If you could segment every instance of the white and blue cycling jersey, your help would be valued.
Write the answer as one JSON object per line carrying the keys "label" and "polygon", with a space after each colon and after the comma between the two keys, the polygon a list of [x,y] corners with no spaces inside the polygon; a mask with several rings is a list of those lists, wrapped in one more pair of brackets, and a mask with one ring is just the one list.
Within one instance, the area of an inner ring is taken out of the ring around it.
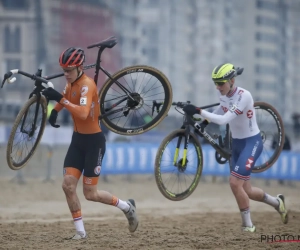
{"label": "white and blue cycling jersey", "polygon": [[201,116],[209,121],[220,125],[229,124],[232,137],[232,156],[230,160],[231,170],[231,175],[244,180],[249,180],[252,169],[256,161],[262,152],[263,144],[258,126],[256,120],[254,102],[251,93],[245,89],[236,86],[229,95],[224,96],[220,95],[220,104],[216,110],[212,113],[204,110],[201,111]]}
{"label": "white and blue cycling jersey", "polygon": [[232,138],[241,139],[250,137],[259,133],[259,129],[257,125],[255,113],[254,102],[252,96],[249,91],[239,87],[235,87],[235,88],[229,95],[223,96],[220,95],[220,104],[216,110],[212,113],[202,110],[201,115],[209,121],[220,125],[229,124]]}

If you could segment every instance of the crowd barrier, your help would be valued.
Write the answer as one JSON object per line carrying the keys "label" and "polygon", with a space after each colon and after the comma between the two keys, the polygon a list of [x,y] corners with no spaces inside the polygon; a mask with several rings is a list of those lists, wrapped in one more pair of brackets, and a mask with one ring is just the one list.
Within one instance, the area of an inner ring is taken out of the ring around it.
{"label": "crowd barrier", "polygon": [[[107,175],[116,174],[153,174],[156,153],[160,142],[156,143],[144,143],[140,142],[130,143],[120,143],[108,142],[104,159],[103,161],[101,174]],[[299,153],[283,151],[275,164],[268,170],[261,173],[253,174],[253,177],[268,179],[296,180],[300,180],[300,155]],[[203,169],[203,175],[225,176],[229,175],[229,167],[228,163],[222,165],[217,163],[215,159],[215,152],[210,145],[203,145],[203,160],[204,164]],[[41,141],[41,144],[45,144],[50,146],[61,145],[66,145],[70,143],[72,132],[72,128],[63,128],[57,129],[47,126]],[[0,126],[0,143],[4,143],[8,141],[9,129],[2,126],[2,130]]]}
{"label": "crowd barrier", "polygon": [[[154,168],[155,158],[158,146],[157,144],[139,143],[130,144],[130,145],[122,143],[108,143],[103,163],[102,174],[153,174]],[[296,180],[300,180],[300,154],[289,152],[282,152],[277,162],[269,169],[261,173],[252,174],[257,178],[270,179]],[[228,163],[222,165],[217,163],[215,159],[215,151],[208,145],[203,145],[203,175],[228,176],[230,173]]]}

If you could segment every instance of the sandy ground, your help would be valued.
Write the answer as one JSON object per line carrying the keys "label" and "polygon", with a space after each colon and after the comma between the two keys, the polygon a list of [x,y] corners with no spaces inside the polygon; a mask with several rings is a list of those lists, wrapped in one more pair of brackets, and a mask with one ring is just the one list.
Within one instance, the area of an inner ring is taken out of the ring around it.
{"label": "sandy ground", "polygon": [[121,211],[114,207],[86,201],[82,194],[82,186],[78,185],[78,191],[82,205],[82,211],[88,238],[84,240],[75,241],[66,239],[74,234],[74,226],[61,187],[61,179],[56,179],[52,182],[44,182],[40,179],[26,179],[26,183],[22,185],[14,182],[10,179],[0,179],[0,249],[61,249],[65,250],[86,249],[223,249],[300,249],[300,242],[271,244],[261,240],[262,235],[292,235],[296,237],[300,234],[300,207],[299,182],[296,188],[278,186],[276,182],[272,182],[270,187],[265,187],[261,181],[255,179],[255,185],[263,187],[269,193],[273,195],[283,193],[286,197],[286,203],[290,211],[290,220],[287,225],[283,225],[277,212],[265,203],[251,202],[252,219],[257,228],[257,232],[253,234],[240,232],[241,218],[235,200],[227,183],[221,183],[201,182],[194,193],[185,200],[177,202],[167,200],[160,193],[152,176],[133,176],[130,180],[123,176],[109,176],[108,182],[101,181],[98,185],[100,189],[108,190],[122,199],[135,198],[140,222],[138,230],[133,234],[128,233],[127,221]]}

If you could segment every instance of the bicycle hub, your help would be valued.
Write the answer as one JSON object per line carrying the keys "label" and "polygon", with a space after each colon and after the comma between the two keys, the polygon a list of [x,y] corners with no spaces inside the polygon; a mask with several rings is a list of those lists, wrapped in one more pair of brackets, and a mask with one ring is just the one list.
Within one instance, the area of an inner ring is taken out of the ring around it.
{"label": "bicycle hub", "polygon": [[127,104],[127,106],[131,109],[138,109],[142,107],[144,103],[144,101],[142,97],[141,98],[140,94],[136,93],[132,93],[131,96],[134,99],[132,100],[133,99],[128,99]]}

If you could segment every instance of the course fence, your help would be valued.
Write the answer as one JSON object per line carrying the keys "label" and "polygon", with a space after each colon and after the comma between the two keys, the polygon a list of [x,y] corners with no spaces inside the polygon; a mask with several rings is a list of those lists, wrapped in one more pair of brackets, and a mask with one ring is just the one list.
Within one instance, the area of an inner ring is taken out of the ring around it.
{"label": "course fence", "polygon": [[[154,170],[154,163],[157,150],[160,142],[156,143],[150,143],[136,142],[132,143],[124,142],[108,142],[104,159],[102,165],[101,175],[128,174],[153,174]],[[37,165],[37,167],[31,167],[45,170],[47,174],[48,179],[50,174],[56,171],[51,169],[53,164],[55,168],[61,169],[66,151],[72,135],[72,128],[68,127],[62,127],[58,129],[47,126],[41,141],[39,148],[45,148],[42,150],[38,150],[32,161],[28,165]],[[253,177],[266,179],[291,180],[300,180],[300,153],[288,152],[283,151],[278,160],[270,169],[262,173],[252,174]],[[227,163],[222,165],[217,163],[215,159],[215,150],[209,145],[203,145],[203,160],[204,164],[203,171],[203,175],[222,176],[229,176],[229,164]],[[0,126],[1,160],[1,168],[7,167],[5,154],[10,127]],[[38,162],[43,156],[47,161]]]}

